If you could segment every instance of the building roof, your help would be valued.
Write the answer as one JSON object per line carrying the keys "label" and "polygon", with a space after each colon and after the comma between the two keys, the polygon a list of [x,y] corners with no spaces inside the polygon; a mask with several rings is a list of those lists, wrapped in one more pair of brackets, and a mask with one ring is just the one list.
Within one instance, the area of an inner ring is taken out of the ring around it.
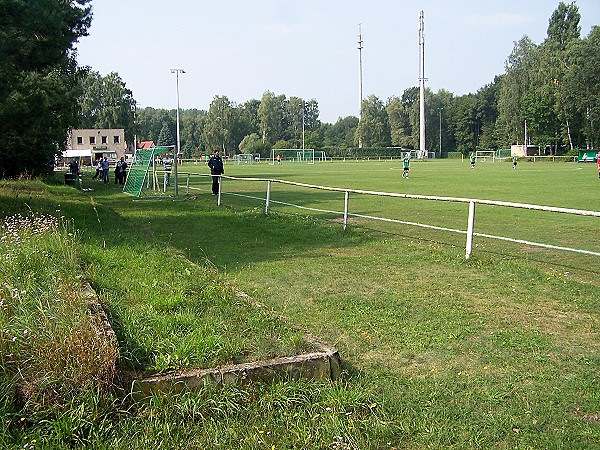
{"label": "building roof", "polygon": [[137,143],[137,148],[140,149],[147,149],[155,147],[155,145],[153,141],[142,141]]}

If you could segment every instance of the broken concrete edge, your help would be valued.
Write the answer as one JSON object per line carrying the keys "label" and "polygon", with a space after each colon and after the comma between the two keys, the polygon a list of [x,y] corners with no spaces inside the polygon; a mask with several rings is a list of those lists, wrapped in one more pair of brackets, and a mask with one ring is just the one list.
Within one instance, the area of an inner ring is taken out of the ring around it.
{"label": "broken concrete edge", "polygon": [[115,333],[111,325],[107,315],[103,307],[100,303],[98,296],[88,281],[82,281],[82,292],[84,297],[87,301],[89,310],[91,314],[96,316],[99,320],[100,327],[96,326],[96,332],[118,348],[118,341]]}
{"label": "broken concrete edge", "polygon": [[341,371],[341,361],[338,353],[314,352],[291,357],[281,357],[268,360],[225,366],[209,369],[192,369],[138,378],[132,381],[130,393],[135,400],[142,400],[155,394],[164,393],[174,394],[192,390],[198,390],[208,385],[212,386],[231,385],[246,386],[259,383],[271,383],[278,380],[298,379],[313,380],[334,380],[340,377]]}
{"label": "broken concrete edge", "polygon": [[[207,385],[216,386],[226,384],[245,386],[256,383],[269,383],[281,379],[337,380],[341,377],[342,363],[338,351],[310,333],[303,331],[304,338],[319,351],[293,356],[281,357],[260,361],[229,365],[206,369],[190,369],[152,375],[133,373],[126,374],[125,378],[131,380],[130,394],[133,399],[140,400],[162,392],[178,393],[188,390],[200,389]],[[97,315],[103,328],[97,332],[118,346],[118,341],[98,296],[87,280],[83,285],[83,292],[88,301],[90,312]],[[245,300],[260,309],[266,307],[243,292],[236,292],[237,297]],[[289,319],[279,316],[277,317],[299,331],[297,326],[291,325]]]}

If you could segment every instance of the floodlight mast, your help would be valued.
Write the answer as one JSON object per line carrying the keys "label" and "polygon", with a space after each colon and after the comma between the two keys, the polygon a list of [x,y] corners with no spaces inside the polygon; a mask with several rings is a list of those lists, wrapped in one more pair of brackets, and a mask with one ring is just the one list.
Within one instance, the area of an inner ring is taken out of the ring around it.
{"label": "floodlight mast", "polygon": [[424,46],[425,48],[424,29],[424,13],[422,9],[419,14],[419,74],[420,96],[420,143],[419,148],[420,158],[424,159],[428,156],[425,147],[425,79],[425,53]]}
{"label": "floodlight mast", "polygon": [[175,196],[179,195],[178,194],[178,159],[180,152],[180,136],[179,103],[179,74],[187,73],[182,69],[170,69],[170,72],[176,74],[176,89],[177,99],[176,122],[176,153],[174,159],[174,178]]}
{"label": "floodlight mast", "polygon": [[359,61],[359,127],[358,140],[359,148],[362,148],[362,142],[361,129],[360,125],[362,121],[362,106],[363,94],[362,71],[362,55],[363,43],[361,29],[361,23],[358,24],[359,30],[358,39]]}

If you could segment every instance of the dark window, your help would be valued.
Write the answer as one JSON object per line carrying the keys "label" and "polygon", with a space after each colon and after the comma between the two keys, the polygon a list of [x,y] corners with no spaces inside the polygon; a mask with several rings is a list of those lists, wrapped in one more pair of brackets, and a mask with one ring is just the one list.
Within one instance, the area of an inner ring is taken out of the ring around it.
{"label": "dark window", "polygon": [[102,136],[102,144],[107,144],[107,136]]}
{"label": "dark window", "polygon": [[77,144],[83,144],[83,137],[79,136],[77,138]]}
{"label": "dark window", "polygon": [[118,136],[114,136],[114,144],[119,144],[120,142],[120,137]]}
{"label": "dark window", "polygon": [[90,136],[89,138],[89,142],[90,144],[94,144],[96,143],[95,136]]}

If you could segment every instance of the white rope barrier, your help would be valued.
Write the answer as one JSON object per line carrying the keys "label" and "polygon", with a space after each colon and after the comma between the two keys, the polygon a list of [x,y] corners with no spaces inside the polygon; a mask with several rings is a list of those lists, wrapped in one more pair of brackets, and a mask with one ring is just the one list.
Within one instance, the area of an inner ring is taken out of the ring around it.
{"label": "white rope barrier", "polygon": [[[395,193],[323,186],[276,179],[233,177],[221,175],[221,178],[238,181],[263,182],[268,183],[266,201],[264,198],[235,193],[223,193],[229,195],[249,198],[266,202],[265,214],[269,214],[269,207],[272,203],[301,209],[330,214],[343,215],[344,219],[344,230],[349,216],[392,223],[396,223],[430,229],[467,235],[466,258],[469,259],[472,247],[472,236],[511,242],[525,245],[556,250],[566,251],[595,256],[600,256],[600,252],[565,247],[475,232],[473,228],[475,204],[489,205],[576,215],[592,217],[600,217],[600,212],[594,211],[512,202],[455,197],[435,196],[401,193]],[[469,203],[468,231],[412,222],[348,212],[348,197],[349,193],[411,199],[465,203]],[[345,194],[344,212],[313,208],[274,200],[271,199],[272,190],[271,183],[276,183],[328,191],[341,192]],[[211,175],[197,174],[202,177]],[[199,189],[191,187],[189,189]]]}

